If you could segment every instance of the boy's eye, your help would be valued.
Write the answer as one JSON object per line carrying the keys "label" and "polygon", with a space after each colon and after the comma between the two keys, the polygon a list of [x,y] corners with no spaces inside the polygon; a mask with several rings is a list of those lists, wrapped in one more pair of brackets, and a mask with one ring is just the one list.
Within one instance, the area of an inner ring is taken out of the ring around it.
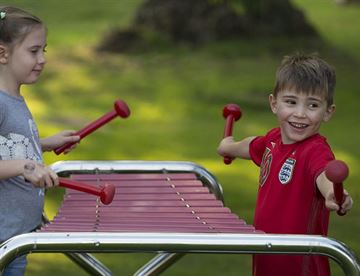
{"label": "boy's eye", "polygon": [[297,103],[295,102],[297,101],[288,99],[284,101],[286,102],[284,103],[290,104],[288,105],[293,105]]}
{"label": "boy's eye", "polygon": [[315,103],[311,103],[309,106],[311,107],[309,108],[315,108],[319,107],[319,104]]}

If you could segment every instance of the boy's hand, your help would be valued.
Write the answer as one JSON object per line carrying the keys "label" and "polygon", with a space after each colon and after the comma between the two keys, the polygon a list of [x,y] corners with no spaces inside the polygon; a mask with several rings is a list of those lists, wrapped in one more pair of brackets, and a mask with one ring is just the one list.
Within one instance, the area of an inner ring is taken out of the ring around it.
{"label": "boy's hand", "polygon": [[250,159],[250,154],[249,150],[251,141],[255,139],[255,137],[247,137],[240,141],[235,141],[233,136],[229,136],[222,139],[217,149],[217,153],[222,156],[231,158],[235,158]]}
{"label": "boy's hand", "polygon": [[325,203],[326,207],[330,210],[336,211],[340,210],[345,212],[351,209],[353,204],[353,201],[348,192],[344,189],[344,201],[342,205],[340,207],[337,203],[336,198],[335,200],[335,195],[333,190],[329,190],[325,197]]}
{"label": "boy's hand", "polygon": [[223,138],[220,143],[217,149],[217,153],[220,155],[225,157],[226,156],[233,157],[235,156],[231,156],[229,149],[228,151],[228,146],[234,144],[235,142],[233,136],[228,136],[224,138]]}
{"label": "boy's hand", "polygon": [[45,166],[34,161],[27,161],[24,166],[23,177],[24,175],[25,180],[32,183],[35,187],[44,188],[48,188],[59,185],[58,178],[57,174],[48,167],[45,167]]}
{"label": "boy's hand", "polygon": [[77,145],[77,143],[76,142],[80,142],[80,136],[74,134],[77,132],[73,130],[64,130],[55,135],[41,140],[41,143],[43,151],[51,151],[65,144],[69,143],[76,143],[76,144],[75,144],[68,148],[64,151],[65,154],[69,152],[74,149]]}

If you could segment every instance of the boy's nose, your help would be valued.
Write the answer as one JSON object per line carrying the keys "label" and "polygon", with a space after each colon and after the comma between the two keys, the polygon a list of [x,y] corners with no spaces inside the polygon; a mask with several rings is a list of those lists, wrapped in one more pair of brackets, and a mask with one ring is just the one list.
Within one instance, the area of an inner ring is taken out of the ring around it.
{"label": "boy's nose", "polygon": [[306,116],[305,107],[301,105],[299,105],[296,109],[294,113],[294,116],[300,117],[304,117]]}

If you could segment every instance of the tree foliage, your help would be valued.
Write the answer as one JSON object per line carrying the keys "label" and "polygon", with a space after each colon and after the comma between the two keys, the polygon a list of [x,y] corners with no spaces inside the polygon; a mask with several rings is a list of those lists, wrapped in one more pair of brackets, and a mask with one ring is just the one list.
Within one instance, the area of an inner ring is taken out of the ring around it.
{"label": "tree foliage", "polygon": [[151,32],[163,35],[168,39],[174,42],[186,42],[197,44],[220,40],[262,36],[317,36],[317,32],[308,22],[303,12],[292,4],[291,0],[180,0],[146,0],[139,8],[134,16],[133,25],[129,28],[125,30],[115,30],[107,36],[100,47],[101,50],[116,51],[123,51],[135,47],[144,46],[144,32]]}

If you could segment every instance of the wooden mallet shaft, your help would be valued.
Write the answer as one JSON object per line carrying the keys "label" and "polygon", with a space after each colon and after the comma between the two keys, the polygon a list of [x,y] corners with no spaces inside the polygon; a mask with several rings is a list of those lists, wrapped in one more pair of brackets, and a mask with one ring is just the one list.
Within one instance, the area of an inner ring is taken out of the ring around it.
{"label": "wooden mallet shaft", "polygon": [[[80,136],[80,140],[87,136],[116,117],[118,116],[123,118],[127,118],[130,114],[130,110],[125,102],[120,100],[116,100],[114,103],[114,109],[111,111],[107,113],[98,119],[92,122],[80,130],[75,133],[74,135]],[[55,149],[54,152],[58,155],[65,151],[68,148],[77,143],[78,142],[71,142],[73,143],[68,143],[62,146]]]}
{"label": "wooden mallet shaft", "polygon": [[114,186],[109,184],[105,184],[104,186],[99,186],[101,187],[91,185],[83,182],[74,181],[66,178],[59,177],[59,186],[80,191],[98,196],[103,204],[107,205],[111,203],[114,197],[115,193],[115,188]]}
{"label": "wooden mallet shaft", "polygon": [[[240,119],[242,114],[239,106],[235,104],[231,103],[232,104],[227,104],[223,109],[223,117],[226,119],[224,131],[224,138],[230,136],[232,136],[234,122]],[[225,156],[224,159],[224,163],[227,164],[231,164],[233,158]]]}

